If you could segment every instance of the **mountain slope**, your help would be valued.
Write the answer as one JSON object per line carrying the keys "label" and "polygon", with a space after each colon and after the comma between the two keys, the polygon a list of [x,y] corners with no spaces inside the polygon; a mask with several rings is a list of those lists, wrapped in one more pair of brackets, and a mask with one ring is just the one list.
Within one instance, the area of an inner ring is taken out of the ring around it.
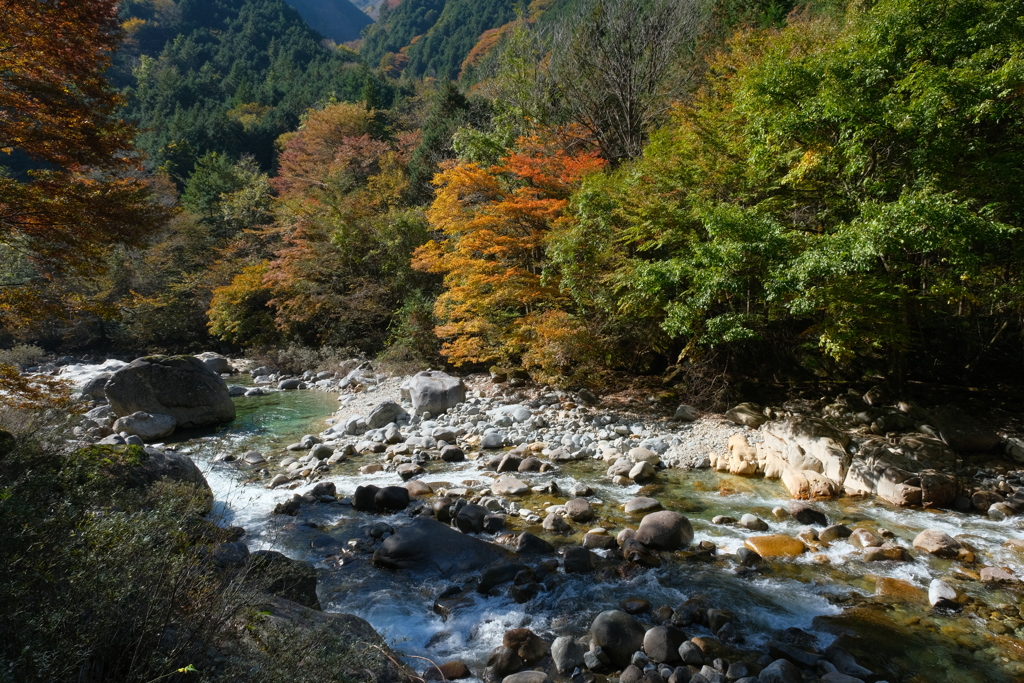
{"label": "mountain slope", "polygon": [[515,18],[517,9],[526,12],[527,0],[404,0],[391,10],[382,8],[379,21],[367,31],[361,54],[371,67],[379,65],[389,55],[401,54],[399,61],[403,66],[407,75],[457,79],[463,62],[484,31],[502,26]]}
{"label": "mountain slope", "polygon": [[348,0],[286,0],[302,17],[309,26],[326,37],[339,43],[360,39],[362,29],[373,23],[367,15]]}

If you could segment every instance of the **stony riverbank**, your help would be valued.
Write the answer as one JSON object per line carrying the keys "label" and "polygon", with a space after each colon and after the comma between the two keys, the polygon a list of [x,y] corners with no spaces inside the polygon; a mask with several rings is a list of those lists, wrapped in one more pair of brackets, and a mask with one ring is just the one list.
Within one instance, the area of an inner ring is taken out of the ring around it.
{"label": "stony riverbank", "polygon": [[[339,408],[321,434],[309,433],[285,450],[227,454],[251,485],[274,488],[280,517],[302,522],[339,515],[347,521],[332,527],[319,521],[300,534],[324,567],[382,566],[437,588],[433,610],[449,619],[481,597],[538,606],[581,577],[606,587],[605,612],[624,612],[642,626],[644,636],[628,660],[608,661],[592,620],[569,619],[563,627],[508,637],[546,642],[545,656],[532,665],[518,653],[521,667],[546,669],[541,676],[616,676],[622,680],[733,680],[756,672],[764,680],[879,680],[889,668],[863,646],[873,638],[856,634],[866,621],[879,633],[963,631],[963,643],[999,642],[1012,666],[1022,625],[1018,613],[1019,558],[1017,443],[950,408],[892,403],[877,394],[803,398],[764,408],[747,404],[720,416],[682,407],[666,414],[630,397],[564,392],[482,376],[468,377],[460,399],[439,415],[416,405],[404,378],[384,378],[365,365],[331,377],[284,377],[256,372],[246,384],[281,393],[305,387],[339,391]],[[629,585],[648,573],[661,579],[714,575],[746,581],[829,581],[869,590],[870,600],[840,592],[828,598],[842,612],[814,626],[840,636],[830,644],[804,629],[764,632],[726,601],[699,593],[676,605],[631,598]],[[409,548],[444,548],[453,542],[431,543],[431,530],[408,522],[428,517],[487,547],[465,564],[427,578],[424,569],[442,564],[429,553],[396,565],[394,555],[408,559]],[[482,661],[472,662],[474,675],[497,680],[516,673],[505,642]],[[765,505],[763,497],[742,505],[744,483],[817,502]],[[716,481],[722,505],[700,504],[677,487]],[[669,517],[671,542],[657,541],[642,528]],[[874,673],[848,664],[850,652],[870,658]],[[679,643],[675,653],[645,641],[650,637]],[[890,623],[892,607],[909,610],[906,623]],[[957,532],[960,526],[984,529],[984,538]],[[583,653],[580,663],[564,653]]]}

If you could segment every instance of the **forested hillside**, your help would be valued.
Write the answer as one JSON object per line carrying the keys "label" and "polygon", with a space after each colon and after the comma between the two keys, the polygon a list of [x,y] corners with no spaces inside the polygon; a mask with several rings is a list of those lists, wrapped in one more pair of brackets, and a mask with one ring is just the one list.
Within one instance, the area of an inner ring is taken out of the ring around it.
{"label": "forested hillside", "polygon": [[[523,5],[410,0],[387,7],[359,53],[327,45],[279,0],[135,1],[123,5],[119,77],[153,192],[169,219],[146,227],[149,245],[112,248],[91,278],[74,286],[88,306],[35,326],[6,326],[10,340],[186,349],[207,346],[213,337],[229,347],[344,346],[466,367],[519,366],[557,383],[595,383],[619,373],[771,375],[775,379],[888,377],[896,386],[914,379],[969,383],[1003,380],[1023,371],[1021,301],[1021,27],[1006,2],[883,0],[871,6],[819,3],[795,11],[779,3],[578,2]],[[461,86],[413,74],[456,78],[471,52],[478,68]],[[46,287],[70,287],[57,276]]]}
{"label": "forested hillside", "polygon": [[517,12],[525,12],[528,4],[523,0],[404,0],[392,9],[385,5],[380,13],[378,22],[368,29],[361,53],[369,66],[380,66],[417,77],[424,76],[446,79],[459,78],[462,64],[484,32],[502,26],[515,18]]}
{"label": "forested hillside", "polygon": [[[329,50],[321,45],[322,38],[284,0],[182,0],[178,3],[129,0],[124,9],[127,49],[122,58],[128,101],[127,116],[143,131],[137,141],[152,167],[163,167],[180,183],[201,156],[213,151],[235,157],[245,154],[254,157],[263,169],[273,166],[274,142],[279,135],[295,128],[306,109],[330,99],[358,100],[374,75],[360,66],[356,55],[344,49]],[[388,90],[382,83],[379,92]]]}

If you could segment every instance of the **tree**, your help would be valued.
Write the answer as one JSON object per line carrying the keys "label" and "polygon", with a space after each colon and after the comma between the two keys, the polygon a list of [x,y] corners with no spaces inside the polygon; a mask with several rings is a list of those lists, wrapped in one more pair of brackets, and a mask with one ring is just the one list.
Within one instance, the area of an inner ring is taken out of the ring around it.
{"label": "tree", "polygon": [[[131,155],[134,130],[117,117],[122,101],[103,77],[120,38],[116,0],[55,0],[48,2],[11,0],[0,13],[0,151],[6,170],[0,165],[0,244],[23,256],[33,265],[36,277],[47,277],[65,270],[93,267],[106,248],[113,243],[140,243],[146,233],[141,227],[154,222],[158,214],[149,202],[146,186],[135,174],[136,164]],[[23,172],[10,170],[15,163]]]}
{"label": "tree", "polygon": [[436,197],[426,215],[432,227],[444,236],[440,241],[431,241],[415,251],[413,265],[416,269],[444,275],[445,291],[438,297],[434,312],[440,323],[435,332],[445,341],[441,352],[456,365],[533,360],[542,366],[546,340],[562,337],[553,328],[566,329],[571,317],[557,307],[560,300],[557,283],[544,280],[548,234],[562,216],[569,197],[582,177],[603,167],[604,162],[595,151],[566,151],[563,137],[546,131],[533,137],[519,139],[516,149],[499,164],[486,169],[473,162],[449,165],[435,177]]}
{"label": "tree", "polygon": [[550,73],[569,118],[589,131],[605,158],[612,162],[640,156],[652,125],[664,115],[673,97],[687,84],[671,76],[684,50],[691,47],[704,23],[708,3],[698,0],[584,0],[560,24],[551,38]]}

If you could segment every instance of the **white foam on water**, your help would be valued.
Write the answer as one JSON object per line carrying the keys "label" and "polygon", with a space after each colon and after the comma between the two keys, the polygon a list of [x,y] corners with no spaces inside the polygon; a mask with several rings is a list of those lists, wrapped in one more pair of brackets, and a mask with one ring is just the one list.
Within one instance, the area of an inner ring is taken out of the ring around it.
{"label": "white foam on water", "polygon": [[70,381],[77,386],[83,386],[101,373],[113,373],[128,365],[126,362],[113,359],[109,359],[100,364],[76,364],[64,366],[58,371],[58,376],[62,378]]}

